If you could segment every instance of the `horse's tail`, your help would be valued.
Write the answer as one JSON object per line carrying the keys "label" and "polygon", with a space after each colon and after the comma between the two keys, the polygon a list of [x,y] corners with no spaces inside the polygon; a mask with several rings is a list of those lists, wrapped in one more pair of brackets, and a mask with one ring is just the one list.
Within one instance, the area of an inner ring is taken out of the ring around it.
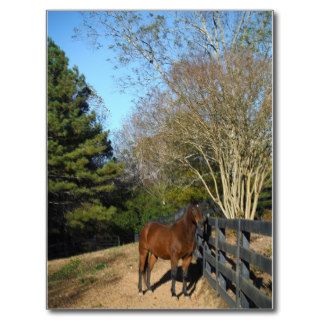
{"label": "horse's tail", "polygon": [[141,275],[141,272],[144,279],[145,284],[147,285],[146,273],[148,265],[149,251],[148,245],[147,242],[147,237],[149,226],[149,224],[147,224],[142,230],[140,234],[139,243],[139,271]]}

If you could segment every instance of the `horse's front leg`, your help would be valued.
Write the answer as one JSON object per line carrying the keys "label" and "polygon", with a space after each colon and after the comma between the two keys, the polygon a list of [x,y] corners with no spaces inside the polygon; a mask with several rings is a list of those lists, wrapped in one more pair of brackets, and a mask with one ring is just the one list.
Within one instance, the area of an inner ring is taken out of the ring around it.
{"label": "horse's front leg", "polygon": [[183,292],[184,296],[189,296],[189,294],[187,292],[187,281],[188,269],[192,259],[192,255],[185,257],[182,261],[183,279]]}
{"label": "horse's front leg", "polygon": [[178,259],[174,258],[172,258],[171,261],[171,272],[172,284],[171,289],[172,297],[178,298],[176,294],[175,286],[177,275],[178,263]]}

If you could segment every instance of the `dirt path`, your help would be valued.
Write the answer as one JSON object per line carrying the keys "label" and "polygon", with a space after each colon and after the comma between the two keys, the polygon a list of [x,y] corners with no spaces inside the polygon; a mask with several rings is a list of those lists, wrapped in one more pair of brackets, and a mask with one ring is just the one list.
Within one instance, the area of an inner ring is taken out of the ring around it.
{"label": "dirt path", "polygon": [[[201,267],[200,270],[194,260],[190,266],[189,272],[191,283],[188,288],[191,293],[191,299],[180,296],[178,301],[171,297],[170,288],[171,284],[170,275],[170,262],[161,260],[157,261],[151,276],[151,282],[155,287],[154,293],[149,292],[141,296],[138,295],[137,282],[138,278],[137,267],[138,263],[137,244],[131,244],[125,246],[114,248],[80,256],[79,259],[86,261],[107,261],[108,267],[97,275],[95,275],[95,279],[92,284],[79,286],[79,280],[69,280],[64,282],[62,287],[49,286],[48,295],[49,308],[64,308],[133,309],[208,309],[227,308],[226,304],[222,301],[201,277]],[[66,259],[49,262],[49,274],[58,269],[64,263]],[[176,283],[176,289],[178,295],[182,290],[181,268],[178,269],[178,280]]]}

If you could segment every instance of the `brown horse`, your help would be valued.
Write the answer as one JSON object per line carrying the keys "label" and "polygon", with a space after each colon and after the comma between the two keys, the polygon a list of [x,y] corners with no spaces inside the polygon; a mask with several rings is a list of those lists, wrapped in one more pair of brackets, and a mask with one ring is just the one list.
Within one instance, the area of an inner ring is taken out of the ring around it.
{"label": "brown horse", "polygon": [[[172,283],[171,290],[172,296],[177,298],[175,287],[176,276],[177,276],[178,261],[182,258],[183,282],[183,295],[188,296],[186,284],[188,268],[191,262],[193,252],[195,248],[195,235],[197,223],[203,219],[203,217],[198,205],[189,205],[184,215],[172,225],[166,225],[155,222],[150,222],[144,226],[140,234],[139,245],[139,281],[138,286],[139,294],[142,294],[142,275],[147,274],[147,279],[145,279],[147,290],[152,290],[150,286],[150,275],[156,261],[159,258],[167,260],[171,260],[171,273]],[[149,252],[150,253],[149,260],[148,258]]]}

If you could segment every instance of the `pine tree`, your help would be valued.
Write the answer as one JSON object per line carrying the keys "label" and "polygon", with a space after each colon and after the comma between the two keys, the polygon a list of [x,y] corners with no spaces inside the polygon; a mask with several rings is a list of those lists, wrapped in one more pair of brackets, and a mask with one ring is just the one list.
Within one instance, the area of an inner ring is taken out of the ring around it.
{"label": "pine tree", "polygon": [[65,54],[50,38],[48,44],[48,189],[48,226],[49,244],[63,241],[66,242],[72,229],[87,230],[90,226],[92,231],[101,228],[101,223],[109,221],[116,210],[110,203],[111,194],[115,189],[115,180],[122,170],[122,166],[114,161],[113,157],[111,142],[108,137],[109,132],[103,130],[102,126],[97,119],[96,113],[90,109],[89,102],[95,94],[92,88],[87,84],[84,76],[79,74],[78,68],[69,69],[68,64],[68,59]]}

